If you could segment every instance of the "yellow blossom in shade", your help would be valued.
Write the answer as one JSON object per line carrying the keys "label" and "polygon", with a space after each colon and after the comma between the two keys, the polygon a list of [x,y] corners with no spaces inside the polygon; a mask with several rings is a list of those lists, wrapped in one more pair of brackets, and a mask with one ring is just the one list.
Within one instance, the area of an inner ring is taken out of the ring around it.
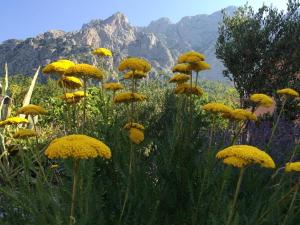
{"label": "yellow blossom in shade", "polygon": [[105,83],[103,86],[104,89],[109,90],[116,91],[124,88],[122,84],[120,83],[114,82],[110,82],[112,83]]}
{"label": "yellow blossom in shade", "polygon": [[50,167],[50,169],[55,169],[59,168],[59,165],[57,164],[52,164]]}
{"label": "yellow blossom in shade", "polygon": [[124,129],[126,129],[135,128],[140,130],[144,130],[146,128],[144,126],[138,123],[130,122],[124,125]]}
{"label": "yellow blossom in shade", "polygon": [[211,67],[207,62],[203,61],[201,61],[194,63],[190,64],[191,69],[195,71],[200,71],[207,70],[211,69]]}
{"label": "yellow blossom in shade", "polygon": [[93,78],[97,79],[102,80],[104,75],[104,71],[94,66],[87,64],[77,64],[75,65],[70,67],[65,71],[64,75],[68,76],[72,76],[79,77],[84,79],[89,78]]}
{"label": "yellow blossom in shade", "polygon": [[191,87],[191,85],[186,83],[180,83],[180,85],[179,83],[175,89],[175,94],[184,94],[191,95],[189,94],[200,96],[202,96],[204,92],[201,88],[197,86],[195,87]]}
{"label": "yellow blossom in shade", "polygon": [[30,104],[25,106],[24,106],[20,108],[17,112],[17,114],[31,115],[35,116],[33,115],[39,115],[46,114],[47,112],[43,107],[36,105]]}
{"label": "yellow blossom in shade", "polygon": [[142,101],[146,100],[146,96],[145,96],[141,94],[129,92],[124,92],[126,93],[120,93],[115,96],[113,100],[116,103],[126,103]]}
{"label": "yellow blossom in shade", "polygon": [[94,52],[91,52],[95,55],[108,57],[112,57],[112,53],[109,49],[103,48],[99,48],[92,51]]}
{"label": "yellow blossom in shade", "polygon": [[58,83],[60,87],[64,87],[70,89],[77,89],[83,86],[83,84],[81,80],[79,78],[71,76],[63,76],[63,77],[59,79]]}
{"label": "yellow blossom in shade", "polygon": [[236,120],[252,120],[256,121],[257,120],[257,116],[251,112],[243,109],[234,109],[236,110],[232,110],[228,116],[230,118]]}
{"label": "yellow blossom in shade", "polygon": [[28,120],[24,118],[18,117],[11,117],[9,118],[5,119],[7,120],[0,121],[0,127],[4,126],[9,125],[28,123]]}
{"label": "yellow blossom in shade", "polygon": [[207,104],[202,107],[203,109],[204,110],[208,112],[217,113],[229,113],[233,110],[231,108],[221,103],[209,103]]}
{"label": "yellow blossom in shade", "polygon": [[124,75],[124,79],[133,79],[131,78],[136,79],[141,79],[147,77],[147,74],[145,72],[141,71],[130,71],[128,72]]}
{"label": "yellow blossom in shade", "polygon": [[194,64],[200,62],[198,61],[203,61],[205,60],[205,56],[202,54],[194,51],[190,51],[190,52],[183,53],[183,54],[179,56],[178,61],[178,63],[185,63]]}
{"label": "yellow blossom in shade", "polygon": [[140,144],[144,139],[144,134],[143,130],[138,129],[134,127],[131,127],[129,130],[129,137],[132,142],[136,144]]}
{"label": "yellow blossom in shade", "polygon": [[149,72],[151,69],[151,65],[145,59],[133,57],[128,58],[124,59],[120,62],[120,64],[118,68],[119,71],[124,71],[128,70],[133,71],[141,71],[145,73]]}
{"label": "yellow blossom in shade", "polygon": [[254,94],[250,96],[250,100],[253,102],[258,104],[259,106],[270,107],[272,106],[274,102],[272,98],[270,96],[263,94]]}
{"label": "yellow blossom in shade", "polygon": [[296,162],[292,162],[286,163],[285,168],[285,172],[300,172],[300,161]]}
{"label": "yellow blossom in shade", "polygon": [[13,138],[20,139],[32,137],[38,136],[38,133],[31,129],[19,129],[13,136]]}
{"label": "yellow blossom in shade", "polygon": [[42,71],[45,74],[57,74],[61,75],[70,67],[75,65],[75,63],[69,60],[63,59],[56,61],[49,64],[44,67]]}
{"label": "yellow blossom in shade", "polygon": [[190,75],[182,74],[183,73],[179,74],[175,74],[169,81],[171,83],[184,83],[190,79]]}
{"label": "yellow blossom in shade", "polygon": [[299,93],[293,89],[289,88],[283,88],[285,89],[277,90],[277,94],[282,95],[284,95],[294,97],[298,97],[299,95]]}
{"label": "yellow blossom in shade", "polygon": [[178,64],[173,67],[172,70],[174,73],[176,72],[180,73],[184,73],[189,74],[191,73],[191,69],[189,65],[190,64],[182,63],[180,64]]}
{"label": "yellow blossom in shade", "polygon": [[[275,164],[272,158],[265,152],[253,146],[245,145],[233,145],[222,150],[217,153],[216,158],[221,159],[225,159],[229,157],[233,157],[241,159],[246,161],[247,163],[246,165],[254,164],[258,164],[263,167],[268,168],[275,168]],[[232,160],[233,159],[229,159],[229,161]]]}
{"label": "yellow blossom in shade", "polygon": [[109,147],[102,142],[94,138],[84,135],[75,134],[77,135],[70,135],[59,138],[54,139],[49,145],[45,151],[45,155],[50,159],[57,158],[63,158],[86,159],[91,158],[102,157],[106,159],[111,159],[111,151]]}
{"label": "yellow blossom in shade", "polygon": [[235,167],[241,168],[249,164],[249,162],[248,161],[241,158],[235,157],[226,157],[223,161],[224,164],[231,165]]}

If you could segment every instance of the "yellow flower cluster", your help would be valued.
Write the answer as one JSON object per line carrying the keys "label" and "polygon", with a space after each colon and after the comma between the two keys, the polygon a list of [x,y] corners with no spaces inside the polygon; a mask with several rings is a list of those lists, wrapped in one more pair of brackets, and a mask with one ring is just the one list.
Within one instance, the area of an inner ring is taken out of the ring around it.
{"label": "yellow flower cluster", "polygon": [[257,116],[253,113],[244,109],[234,109],[227,113],[225,113],[222,115],[223,117],[224,118],[236,120],[242,120],[240,121],[251,120],[255,121],[257,120]]}
{"label": "yellow flower cluster", "polygon": [[145,73],[149,72],[151,69],[151,65],[144,59],[133,57],[129,57],[131,58],[127,58],[123,60],[122,60],[118,68],[119,71],[131,70],[132,71],[141,71]]}
{"label": "yellow flower cluster", "polygon": [[0,121],[0,127],[8,125],[12,125],[19,124],[28,123],[28,120],[24,118],[18,117],[12,117],[8,118],[6,120]]}
{"label": "yellow flower cluster", "polygon": [[129,92],[123,92],[125,93],[120,93],[114,97],[113,101],[116,103],[126,103],[142,101],[146,100],[146,96],[145,96],[141,94]]}
{"label": "yellow flower cluster", "polygon": [[68,103],[73,104],[71,103],[76,103],[78,102],[85,96],[90,96],[87,94],[85,95],[84,92],[85,91],[75,91],[77,92],[67,93],[59,97],[61,98],[61,99],[66,101]]}
{"label": "yellow flower cluster", "polygon": [[179,56],[178,61],[178,63],[187,63],[192,64],[200,62],[198,61],[203,61],[205,60],[205,56],[202,54],[194,51],[190,51],[190,52],[183,53],[183,54]]}
{"label": "yellow flower cluster", "polygon": [[140,123],[129,122],[124,126],[124,130],[125,129],[129,130],[129,137],[132,142],[136,144],[140,144],[144,139],[144,129],[145,129],[143,125],[139,124]]}
{"label": "yellow flower cluster", "polygon": [[130,122],[124,125],[124,129],[126,129],[135,128],[140,130],[144,130],[146,128],[144,126],[138,123]]}
{"label": "yellow flower cluster", "polygon": [[211,69],[211,67],[207,62],[203,61],[198,61],[200,62],[193,63],[190,65],[191,69],[195,71],[200,71],[207,70]]}
{"label": "yellow flower cluster", "polygon": [[60,138],[54,139],[49,145],[45,151],[46,156],[51,159],[55,158],[59,158],[66,159],[64,158],[84,159],[100,157],[107,159],[111,159],[111,151],[109,147],[102,142],[94,138],[84,135],[69,135]]}
{"label": "yellow flower cluster", "polygon": [[224,164],[231,165],[238,168],[241,168],[247,165],[248,163],[247,161],[241,158],[236,157],[232,156],[233,157],[226,157],[223,161]]}
{"label": "yellow flower cluster", "polygon": [[120,83],[114,82],[110,82],[112,83],[105,83],[103,86],[104,89],[109,90],[116,91],[124,88],[122,84]]}
{"label": "yellow flower cluster", "polygon": [[59,79],[58,83],[60,87],[64,87],[70,89],[77,89],[82,87],[83,85],[82,81],[79,78],[71,76],[64,76]]}
{"label": "yellow flower cluster", "polygon": [[[253,146],[245,145],[233,145],[222,150],[217,153],[216,158],[220,159],[224,159],[231,157],[235,157],[226,160],[226,164],[229,164],[237,167],[241,167],[252,164],[258,164],[263,167],[268,168],[275,168],[275,164],[272,158],[265,152]],[[238,160],[238,159],[243,159],[239,161]]]}
{"label": "yellow flower cluster", "polygon": [[184,84],[178,84],[176,88],[175,89],[175,94],[184,94],[191,95],[189,94],[200,96],[202,96],[204,92],[200,87],[191,87],[191,85],[186,83],[182,83]]}
{"label": "yellow flower cluster", "polygon": [[75,63],[69,60],[63,59],[56,61],[49,64],[44,67],[42,71],[45,74],[57,74],[61,75],[65,73],[66,70],[70,67],[75,65]]}
{"label": "yellow flower cluster", "polygon": [[293,89],[289,88],[283,88],[285,89],[277,90],[277,94],[282,95],[284,95],[294,97],[298,97],[299,95],[299,93]]}
{"label": "yellow flower cluster", "polygon": [[190,75],[188,75],[180,73],[181,74],[176,74],[168,81],[171,83],[176,83],[181,84],[179,83],[184,83],[190,79]]}
{"label": "yellow flower cluster", "polygon": [[24,106],[20,108],[17,112],[17,114],[32,115],[32,116],[46,114],[47,112],[43,107],[36,105],[30,104],[25,106]]}
{"label": "yellow flower cluster", "polygon": [[269,96],[264,94],[254,94],[250,96],[250,100],[255,103],[256,103],[261,106],[267,107],[271,107],[274,103],[273,99]]}
{"label": "yellow flower cluster", "polygon": [[191,74],[191,69],[189,65],[185,63],[179,63],[181,64],[177,64],[172,68],[172,72],[174,73],[176,72],[180,73]]}
{"label": "yellow flower cluster", "polygon": [[202,107],[203,109],[204,110],[208,112],[217,113],[231,113],[232,109],[229,107],[221,103],[209,103],[207,104]]}
{"label": "yellow flower cluster", "polygon": [[285,170],[287,172],[300,172],[300,161],[296,162],[294,162],[286,163]]}
{"label": "yellow flower cluster", "polygon": [[38,136],[37,132],[33,131],[35,130],[27,129],[19,129],[13,136],[13,138],[18,139],[22,139],[32,137]]}
{"label": "yellow flower cluster", "polygon": [[107,57],[112,57],[112,53],[109,49],[103,48],[99,48],[92,51],[94,52],[91,52],[95,55]]}
{"label": "yellow flower cluster", "polygon": [[124,79],[132,79],[130,78],[137,79],[141,79],[147,77],[147,74],[145,72],[141,71],[131,71],[127,72],[124,76]]}
{"label": "yellow flower cluster", "polygon": [[102,80],[104,75],[104,72],[96,67],[93,66],[88,64],[77,64],[75,65],[70,67],[65,71],[64,75],[68,76],[72,76],[84,78],[93,78],[97,79]]}

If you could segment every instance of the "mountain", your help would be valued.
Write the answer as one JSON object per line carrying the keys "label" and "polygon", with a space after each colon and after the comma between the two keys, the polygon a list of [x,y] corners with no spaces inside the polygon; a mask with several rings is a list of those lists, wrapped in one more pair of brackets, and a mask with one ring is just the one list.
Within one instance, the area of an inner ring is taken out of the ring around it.
{"label": "mountain", "polygon": [[[207,78],[214,79],[223,79],[222,73],[223,65],[215,58],[215,44],[217,37],[218,25],[222,18],[221,12],[219,11],[209,15],[200,15],[185,17],[176,23],[172,23],[168,18],[162,18],[152,22],[146,27],[135,27],[130,24],[126,16],[119,12],[104,20],[93,20],[86,24],[84,24],[80,30],[72,32],[68,32],[57,30],[51,30],[35,37],[24,40],[20,40],[10,39],[0,44],[0,66],[2,69],[6,61],[8,63],[10,74],[20,74],[31,75],[34,69],[41,65],[43,66],[54,60],[61,58],[65,58],[84,63],[90,63],[97,64],[97,59],[91,54],[91,50],[100,47],[104,47],[112,50],[114,56],[111,64],[118,65],[121,59],[127,56],[132,56],[143,57],[149,60],[156,71],[169,70],[174,65],[179,54],[192,49],[204,53],[207,57],[206,61],[212,64],[212,70],[203,73]],[[226,9],[229,13],[234,10],[233,6]]]}

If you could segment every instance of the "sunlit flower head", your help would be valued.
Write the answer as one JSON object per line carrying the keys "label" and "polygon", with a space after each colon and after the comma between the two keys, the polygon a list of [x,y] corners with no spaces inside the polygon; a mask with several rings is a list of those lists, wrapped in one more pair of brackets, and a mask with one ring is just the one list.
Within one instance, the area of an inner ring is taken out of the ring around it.
{"label": "sunlit flower head", "polygon": [[120,63],[118,70],[123,72],[124,71],[141,71],[145,73],[149,72],[151,69],[151,65],[145,59],[133,57],[131,57],[129,58],[123,59]]}
{"label": "sunlit flower head", "polygon": [[175,94],[182,94],[191,95],[202,96],[204,92],[201,88],[197,86],[195,87],[191,87],[191,85],[186,83],[181,83],[180,85],[179,83],[175,89]]}
{"label": "sunlit flower head", "polygon": [[240,158],[232,156],[233,157],[228,157],[224,158],[223,163],[229,165],[233,166],[234,167],[240,168],[244,167],[250,163],[247,160]]}
{"label": "sunlit flower head", "polygon": [[131,141],[135,144],[140,144],[144,139],[144,131],[136,128],[134,127],[133,127],[129,129],[129,137]]}
{"label": "sunlit flower head", "polygon": [[145,96],[141,94],[129,92],[123,92],[125,93],[120,93],[115,96],[113,100],[116,103],[124,103],[137,102],[146,100],[146,96]]}
{"label": "sunlit flower head", "polygon": [[189,65],[190,64],[184,63],[180,63],[182,64],[176,64],[172,69],[173,73],[178,72],[178,73],[191,74],[191,69]]}
{"label": "sunlit flower head", "polygon": [[210,63],[209,65],[207,62],[203,61],[198,61],[198,62],[190,64],[190,66],[193,71],[197,71],[197,72],[205,70],[207,70],[211,69]]}
{"label": "sunlit flower head", "polygon": [[203,54],[193,51],[188,51],[190,52],[183,53],[183,54],[179,56],[178,61],[178,63],[185,63],[194,64],[200,62],[198,61],[203,61],[205,60],[205,56]]}
{"label": "sunlit flower head", "polygon": [[18,139],[24,139],[26,138],[38,136],[38,133],[31,129],[19,129],[15,134],[14,132],[13,138]]}
{"label": "sunlit flower head", "polygon": [[75,91],[77,92],[68,93],[61,95],[59,98],[66,101],[66,103],[71,103],[69,104],[78,103],[83,97],[87,96],[86,97],[90,95],[88,93],[84,94],[84,91]]}
{"label": "sunlit flower head", "polygon": [[131,78],[136,79],[141,79],[147,77],[147,74],[145,72],[141,71],[130,71],[128,72],[124,75],[124,79],[133,79]]}
{"label": "sunlit flower head", "polygon": [[239,164],[236,160],[235,162],[233,161],[237,159],[227,159],[225,163],[233,165],[240,165],[236,167],[241,167],[247,165],[254,164],[258,164],[263,167],[268,168],[275,168],[275,164],[272,158],[265,152],[253,146],[245,145],[233,145],[222,150],[217,153],[216,158],[225,160],[226,158],[233,157],[238,158],[243,160],[245,161],[240,161]]}
{"label": "sunlit flower head", "polygon": [[24,118],[18,117],[10,117],[5,120],[1,121],[0,122],[0,127],[2,127],[8,125],[12,125],[23,124],[28,123],[28,120]]}
{"label": "sunlit flower head", "polygon": [[274,103],[273,99],[269,96],[264,94],[254,94],[250,96],[250,100],[255,103],[256,103],[260,106],[269,107],[271,107]]}
{"label": "sunlit flower head", "polygon": [[179,83],[184,83],[190,79],[190,75],[184,74],[180,73],[182,74],[176,74],[168,81],[171,83],[176,83],[181,84]]}
{"label": "sunlit flower head", "polygon": [[111,82],[109,83],[105,83],[103,86],[103,88],[107,90],[116,91],[124,88],[122,84],[120,83],[115,82]]}
{"label": "sunlit flower head", "polygon": [[31,115],[33,116],[38,115],[42,115],[47,113],[47,111],[42,107],[37,105],[31,104],[24,106],[20,108],[17,112],[17,114]]}
{"label": "sunlit flower head", "polygon": [[91,52],[95,55],[101,56],[104,57],[112,57],[112,53],[109,49],[103,48],[99,48],[92,51],[94,52]]}
{"label": "sunlit flower head", "polygon": [[225,105],[221,103],[209,103],[207,104],[202,107],[203,109],[204,110],[208,112],[215,113],[230,113],[232,110],[232,108]]}
{"label": "sunlit flower head", "polygon": [[58,83],[60,87],[63,87],[69,89],[77,89],[82,87],[83,85],[82,81],[79,78],[71,76],[63,76],[59,79]]}
{"label": "sunlit flower head", "polygon": [[42,71],[45,74],[56,74],[60,75],[64,74],[66,70],[70,67],[75,65],[75,63],[69,60],[64,59],[60,59],[62,60],[55,61],[45,66]]}
{"label": "sunlit flower head", "polygon": [[286,163],[285,168],[285,172],[300,172],[300,161],[296,162],[292,162]]}
{"label": "sunlit flower head", "polygon": [[89,78],[93,78],[97,79],[102,80],[104,75],[104,71],[94,66],[87,64],[76,64],[76,65],[69,67],[64,74],[64,75],[68,76],[72,76],[79,77],[85,79]]}
{"label": "sunlit flower head", "polygon": [[298,97],[299,95],[299,93],[293,89],[289,88],[283,88],[285,89],[277,90],[277,94],[282,95],[294,97]]}
{"label": "sunlit flower head", "polygon": [[227,114],[227,118],[229,118],[235,120],[242,120],[240,121],[251,120],[255,121],[257,120],[257,116],[253,113],[244,109],[233,109],[235,110],[229,111],[231,112]]}
{"label": "sunlit flower head", "polygon": [[77,135],[70,135],[59,138],[54,139],[49,145],[45,151],[46,156],[51,159],[55,158],[59,158],[66,159],[64,158],[84,159],[100,157],[107,159],[111,159],[111,151],[109,147],[102,142],[94,138],[84,135],[75,134]]}

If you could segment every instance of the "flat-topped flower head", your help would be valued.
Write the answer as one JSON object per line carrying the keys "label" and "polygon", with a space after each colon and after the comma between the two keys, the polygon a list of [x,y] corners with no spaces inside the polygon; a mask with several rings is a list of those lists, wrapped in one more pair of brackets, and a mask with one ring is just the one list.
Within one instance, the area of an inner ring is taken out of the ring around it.
{"label": "flat-topped flower head", "polygon": [[274,103],[273,99],[269,96],[264,94],[254,94],[250,96],[250,101],[251,101],[258,104],[259,106],[270,107],[274,104]]}
{"label": "flat-topped flower head", "polygon": [[231,110],[230,113],[227,114],[227,118],[231,118],[230,119],[243,121],[247,120],[251,120],[255,121],[257,120],[257,116],[253,113],[244,109],[233,109],[235,110]]}
{"label": "flat-topped flower head", "polygon": [[85,79],[89,78],[93,78],[97,79],[102,80],[104,75],[104,71],[94,66],[87,64],[77,64],[75,65],[70,67],[65,71],[64,75],[67,76],[73,76]]}
{"label": "flat-topped flower head", "polygon": [[45,66],[42,71],[45,74],[56,74],[60,75],[64,74],[66,70],[70,67],[75,65],[75,63],[69,60],[64,59],[60,59],[62,60],[55,61]]}
{"label": "flat-topped flower head", "polygon": [[125,93],[120,93],[115,96],[113,100],[115,104],[116,103],[124,103],[137,102],[146,100],[146,96],[145,96],[141,94],[129,92],[123,92]]}
{"label": "flat-topped flower head", "polygon": [[15,133],[13,134],[13,138],[18,139],[23,139],[33,137],[38,136],[38,133],[31,129],[20,129]]}
{"label": "flat-topped flower head", "polygon": [[233,110],[231,108],[221,103],[209,103],[207,104],[202,107],[203,109],[204,110],[208,112],[215,113],[229,113]]}
{"label": "flat-topped flower head", "polygon": [[285,168],[285,172],[300,172],[300,161],[296,162],[292,162],[286,163]]}
{"label": "flat-topped flower head", "polygon": [[198,61],[203,61],[205,60],[205,56],[203,54],[193,51],[188,51],[190,52],[183,53],[183,54],[179,56],[178,61],[178,63],[185,63],[194,64],[200,62]]}
{"label": "flat-topped flower head", "polygon": [[299,93],[293,89],[289,88],[285,88],[283,89],[277,90],[277,94],[279,95],[283,95],[293,97],[298,97],[299,95]]}
{"label": "flat-topped flower head", "polygon": [[129,130],[129,137],[131,141],[135,144],[140,144],[144,139],[144,131],[136,128],[135,127],[131,127]]}
{"label": "flat-topped flower head", "polygon": [[195,87],[191,87],[191,85],[186,83],[180,83],[180,85],[179,83],[175,89],[175,94],[182,94],[191,95],[202,96],[204,92],[201,88],[197,86]]}
{"label": "flat-topped flower head", "polygon": [[189,64],[185,63],[179,63],[181,64],[177,64],[172,68],[172,72],[175,73],[175,72],[187,74],[191,74],[191,66],[190,68]]}
{"label": "flat-topped flower head", "polygon": [[147,74],[145,72],[141,71],[131,71],[127,72],[124,76],[124,79],[133,79],[131,78],[135,79],[139,79],[146,78],[147,76]]}
{"label": "flat-topped flower head", "polygon": [[197,72],[205,70],[207,70],[211,69],[210,63],[209,65],[207,62],[203,61],[198,61],[198,62],[190,64],[190,66],[193,71],[197,71]]}
{"label": "flat-topped flower head", "polygon": [[78,89],[82,87],[83,85],[82,81],[79,78],[71,76],[64,76],[59,79],[58,83],[60,87],[64,87],[68,89]]}
{"label": "flat-topped flower head", "polygon": [[105,83],[103,86],[103,88],[107,90],[116,91],[120,90],[124,88],[122,84],[117,82],[112,82],[108,83]]}
{"label": "flat-topped flower head", "polygon": [[[272,158],[265,152],[253,146],[247,145],[234,145],[229,147],[228,147],[218,152],[216,156],[217,159],[223,159],[223,160],[227,159],[224,163],[232,165],[237,167],[241,167],[252,164],[257,164],[261,166],[261,167],[270,168],[275,168],[275,164]],[[238,162],[236,158],[240,159],[242,160]],[[234,158],[229,158],[231,157],[236,157]]]}
{"label": "flat-topped flower head", "polygon": [[141,71],[145,73],[149,72],[151,69],[151,65],[145,59],[133,57],[131,57],[129,58],[123,59],[120,63],[118,70],[122,72],[125,71]]}
{"label": "flat-topped flower head", "polygon": [[77,92],[68,93],[61,95],[59,98],[66,101],[66,103],[71,103],[69,104],[77,103],[84,97],[90,96],[89,95],[88,93],[84,94],[84,91],[75,91]]}
{"label": "flat-topped flower head", "polygon": [[105,48],[99,48],[94,50],[93,49],[92,54],[103,57],[112,57],[112,53],[109,49]]}
{"label": "flat-topped flower head", "polygon": [[84,135],[77,134],[75,135],[70,135],[59,138],[54,139],[49,145],[45,151],[45,155],[50,159],[59,158],[66,159],[64,158],[85,159],[100,157],[107,159],[111,159],[111,151],[109,147],[102,142],[94,138]]}
{"label": "flat-topped flower head", "polygon": [[143,131],[145,128],[142,124],[131,122],[128,123],[124,125],[124,129],[126,129],[135,128]]}
{"label": "flat-topped flower head", "polygon": [[20,117],[12,117],[8,118],[6,120],[0,121],[0,127],[2,127],[8,125],[15,125],[28,123],[28,120],[24,118]]}
{"label": "flat-topped flower head", "polygon": [[179,84],[184,83],[190,79],[190,75],[179,73],[181,74],[176,74],[168,81],[171,83],[177,83]]}
{"label": "flat-topped flower head", "polygon": [[17,112],[17,114],[31,115],[33,116],[38,115],[42,115],[47,113],[47,111],[42,107],[37,105],[31,104],[24,106],[20,108]]}
{"label": "flat-topped flower head", "polygon": [[234,167],[241,168],[242,168],[249,164],[249,162],[248,161],[241,158],[236,157],[232,156],[234,157],[226,157],[223,161],[224,164],[230,165]]}

